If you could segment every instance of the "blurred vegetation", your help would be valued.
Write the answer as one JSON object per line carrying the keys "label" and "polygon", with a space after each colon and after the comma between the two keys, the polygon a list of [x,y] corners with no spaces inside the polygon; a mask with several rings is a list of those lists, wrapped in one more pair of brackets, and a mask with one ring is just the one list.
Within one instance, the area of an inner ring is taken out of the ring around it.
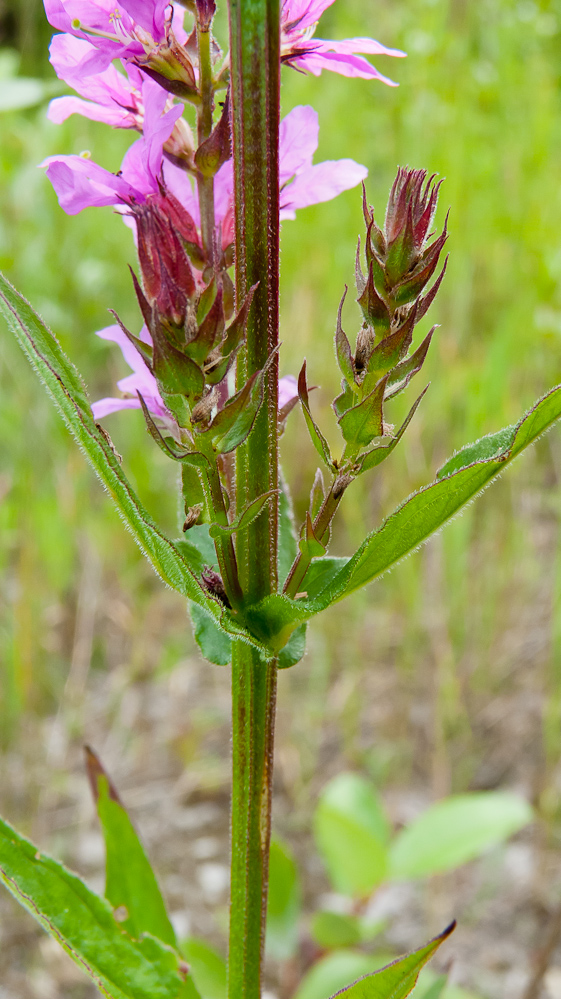
{"label": "blurred vegetation", "polygon": [[[352,486],[341,517],[335,547],[347,552],[405,495],[432,478],[436,467],[462,443],[514,421],[561,374],[561,2],[557,0],[418,0],[339,1],[322,17],[321,37],[369,35],[408,52],[407,60],[376,59],[377,66],[400,83],[399,89],[324,73],[319,79],[284,70],[284,106],[310,102],[320,112],[320,159],[351,157],[369,166],[368,197],[375,207],[384,205],[398,163],[427,168],[445,177],[439,215],[451,206],[448,275],[429,321],[441,324],[424,369],[432,385],[413,424],[392,460]],[[556,816],[561,794],[556,772],[561,746],[561,562],[558,537],[561,437],[556,430],[421,555],[415,556],[380,583],[312,627],[309,659],[283,679],[284,687],[306,693],[294,723],[298,745],[308,749],[299,779],[303,788],[315,768],[311,730],[323,722],[327,686],[344,665],[348,678],[338,719],[341,749],[348,762],[362,766],[379,781],[407,782],[415,771],[419,744],[431,757],[435,793],[499,784],[509,770],[488,772],[475,721],[479,704],[505,686],[529,653],[538,673],[523,681],[538,688],[544,736],[529,792]],[[99,562],[107,590],[126,594],[128,655],[141,669],[162,670],[194,645],[177,614],[161,631],[157,662],[144,663],[143,628],[158,583],[124,531],[15,344],[4,334],[0,339],[0,690],[5,744],[17,735],[23,714],[54,711],[67,680],[81,596],[80,581]],[[118,351],[92,334],[110,322],[109,306],[134,330],[139,322],[126,264],[135,262],[131,234],[110,209],[90,209],[76,217],[65,217],[38,164],[48,155],[89,150],[97,161],[116,171],[132,136],[74,117],[60,127],[47,122],[42,106],[0,115],[0,266],[50,324],[85,377],[92,399],[108,394],[126,369]],[[284,223],[282,239],[282,311],[283,373],[297,372],[306,354],[314,406],[327,435],[336,441],[330,402],[338,388],[332,346],[335,314],[345,283],[352,285],[357,234],[363,229],[359,190],[354,190],[329,203],[299,212],[297,221]],[[168,529],[176,530],[175,471],[149,442],[139,413],[119,413],[106,423],[146,504]],[[0,0],[0,75],[52,76],[44,48],[50,33],[38,1]],[[371,672],[380,658],[396,665],[404,707],[376,750],[358,723]],[[296,413],[284,437],[285,469],[301,513],[315,470],[314,454]],[[423,691],[433,708],[430,736],[414,734],[414,704]],[[102,671],[110,657],[109,638],[98,630],[92,637],[91,666]],[[517,629],[529,616],[536,628],[536,648],[516,649]],[[351,303],[345,310],[346,331],[354,336],[359,313]],[[395,403],[396,424],[413,391]]]}

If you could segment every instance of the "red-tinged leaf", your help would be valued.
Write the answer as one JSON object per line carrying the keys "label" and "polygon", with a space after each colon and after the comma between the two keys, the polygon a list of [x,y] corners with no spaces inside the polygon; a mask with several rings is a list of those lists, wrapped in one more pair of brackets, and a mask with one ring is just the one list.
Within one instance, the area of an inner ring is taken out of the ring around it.
{"label": "red-tinged leaf", "polygon": [[220,119],[212,131],[209,137],[200,144],[195,154],[195,162],[198,169],[204,176],[212,177],[231,156],[231,135],[229,94],[227,93]]}
{"label": "red-tinged leaf", "polygon": [[399,364],[391,371],[388,377],[388,388],[385,398],[388,399],[393,397],[398,394],[406,388],[414,375],[420,371],[424,363],[436,326],[434,326],[414,353]]}
{"label": "red-tinged leaf", "polygon": [[298,380],[298,393],[306,422],[310,436],[315,447],[320,456],[329,468],[333,469],[334,467],[328,443],[316,424],[311,414],[306,377],[306,361],[304,361]]}
{"label": "red-tinged leaf", "polygon": [[192,359],[196,364],[203,364],[217,343],[221,341],[224,333],[225,323],[222,288],[219,287],[212,306],[199,326],[195,337],[186,344],[185,351],[186,355]]}
{"label": "red-tinged leaf", "polygon": [[349,341],[342,327],[342,311],[347,292],[347,286],[345,286],[345,290],[339,306],[335,339],[335,344],[337,359],[342,374],[351,387],[355,382],[355,373],[352,353]]}
{"label": "red-tinged leaf", "polygon": [[391,317],[387,306],[376,289],[373,277],[373,267],[370,266],[367,282],[363,292],[357,300],[361,308],[366,321],[374,328],[377,334],[384,336],[389,332],[391,324]]}
{"label": "red-tinged leaf", "polygon": [[333,999],[340,996],[346,999],[406,999],[416,985],[419,974],[422,968],[434,954],[438,948],[454,930],[456,924],[454,920],[444,931],[425,946],[393,962],[389,965],[363,978],[334,994]]}

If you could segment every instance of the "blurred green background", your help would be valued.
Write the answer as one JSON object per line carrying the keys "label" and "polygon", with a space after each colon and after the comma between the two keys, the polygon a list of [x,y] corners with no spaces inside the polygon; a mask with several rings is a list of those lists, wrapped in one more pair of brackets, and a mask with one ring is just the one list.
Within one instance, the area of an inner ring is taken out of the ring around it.
{"label": "blurred green background", "polygon": [[[368,197],[380,216],[398,164],[423,167],[444,177],[438,220],[450,206],[449,272],[428,321],[441,324],[418,384],[395,403],[395,423],[427,379],[432,385],[403,443],[382,469],[360,479],[347,494],[333,547],[347,553],[408,493],[431,479],[438,465],[463,443],[508,424],[561,377],[561,1],[531,0],[338,0],[322,17],[320,37],[368,35],[408,53],[407,60],[376,59],[376,66],[401,84],[397,88],[325,74],[319,79],[284,70],[284,107],[310,102],[320,113],[319,159],[350,157],[369,166]],[[555,429],[430,545],[376,584],[312,625],[308,657],[280,681],[279,780],[293,807],[293,827],[305,827],[308,796],[345,765],[360,769],[387,790],[422,788],[429,798],[464,789],[517,785],[540,809],[543,848],[561,840],[561,579],[560,518],[561,433]],[[163,590],[139,555],[15,344],[3,330],[0,340],[0,682],[2,743],[7,754],[20,751],[38,719],[54,716],[71,678],[80,696],[91,682],[124,661],[130,678],[155,683],[186,656],[197,658],[177,597]],[[130,233],[110,209],[91,209],[72,219],[64,215],[38,164],[47,154],[91,151],[93,159],[116,171],[132,136],[74,117],[60,127],[46,121],[44,102],[24,110],[0,113],[0,267],[50,324],[85,377],[92,399],[108,394],[126,368],[117,350],[93,336],[113,307],[133,330],[139,323],[126,264],[135,262]],[[335,314],[345,283],[353,284],[355,242],[363,224],[357,189],[330,203],[301,211],[282,233],[282,373],[297,372],[306,355],[315,409],[328,439],[338,441],[330,403],[339,386],[332,346]],[[105,421],[148,508],[169,529],[176,529],[175,471],[149,441],[140,414],[124,412]],[[38,1],[0,0],[0,91],[14,74],[54,79],[45,54],[50,33]],[[299,414],[294,414],[283,440],[284,466],[299,514],[304,511],[316,463]],[[172,745],[178,765],[191,765],[202,753],[203,738],[184,736]],[[11,783],[5,800],[24,816],[37,806]],[[352,303],[345,310],[345,329],[354,336],[359,312]],[[67,722],[80,737],[85,715],[77,713]],[[212,727],[213,714],[198,712],[202,732]]]}

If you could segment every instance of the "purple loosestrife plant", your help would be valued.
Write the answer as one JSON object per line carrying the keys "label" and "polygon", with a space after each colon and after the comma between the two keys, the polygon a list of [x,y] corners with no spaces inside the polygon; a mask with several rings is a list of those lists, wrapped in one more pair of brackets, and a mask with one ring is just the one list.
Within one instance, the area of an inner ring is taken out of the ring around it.
{"label": "purple loosestrife plant", "polygon": [[[313,164],[318,142],[318,117],[312,107],[298,107],[279,120],[281,64],[318,75],[325,69],[347,76],[389,83],[364,55],[404,55],[367,37],[330,42],[315,37],[316,24],[330,0],[229,0],[230,52],[223,55],[213,36],[214,0],[184,0],[183,6],[156,0],[44,0],[48,17],[55,30],[50,57],[57,75],[78,92],[52,101],[48,116],[57,123],[76,113],[138,134],[115,173],[83,155],[52,156],[43,165],[64,210],[72,216],[87,207],[112,206],[135,237],[139,264],[131,278],[140,313],[133,332],[119,320],[97,334],[118,344],[133,373],[117,383],[122,396],[90,403],[79,375],[39,317],[5,279],[0,277],[0,303],[4,316],[157,574],[189,601],[197,641],[209,662],[232,665],[232,726],[231,890],[228,989],[230,999],[259,999],[267,897],[277,669],[294,666],[304,654],[306,621],[369,582],[420,545],[561,416],[561,388],[552,389],[516,424],[464,448],[440,469],[434,481],[405,500],[348,558],[333,558],[328,552],[336,511],[356,477],[376,469],[397,447],[427,389],[414,396],[406,419],[397,429],[392,422],[392,401],[421,370],[435,329],[419,340],[415,330],[430,308],[443,278],[442,252],[448,236],[433,229],[440,184],[423,169],[399,168],[383,220],[363,192],[364,231],[355,263],[356,296],[363,318],[354,343],[343,330],[343,298],[335,324],[335,353],[343,381],[333,406],[341,434],[340,450],[333,454],[311,410],[305,361],[298,377],[279,378],[278,294],[280,221],[363,181],[367,170],[350,159]],[[61,944],[106,997],[113,999],[198,999],[196,980],[181,954],[154,875],[117,792],[94,753],[88,750],[88,769],[107,848],[107,885],[104,899],[4,823],[0,823],[0,876],[6,886]],[[180,467],[183,508],[181,538],[169,538],[141,506],[106,431],[97,421],[119,409],[141,409],[151,440]],[[298,401],[327,477],[318,469],[303,524],[293,525],[288,489],[279,473],[279,439],[290,411]],[[450,928],[425,947],[336,993],[354,999],[404,998]]]}

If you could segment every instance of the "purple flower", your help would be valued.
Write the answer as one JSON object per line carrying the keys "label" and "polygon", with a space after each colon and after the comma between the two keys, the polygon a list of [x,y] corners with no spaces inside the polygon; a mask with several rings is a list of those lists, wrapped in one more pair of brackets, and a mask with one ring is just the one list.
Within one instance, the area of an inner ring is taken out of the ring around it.
{"label": "purple flower", "polygon": [[125,156],[119,174],[112,174],[88,158],[76,155],[48,157],[40,166],[47,166],[47,175],[54,187],[61,206],[67,214],[76,214],[89,206],[119,205],[145,201],[147,196],[158,193],[162,169],[163,145],[170,137],[176,122],[183,112],[183,105],[176,105],[163,114],[168,95],[159,85],[147,80],[143,83],[144,106],[144,134],[130,147]]}
{"label": "purple flower", "polygon": [[[137,350],[131,343],[119,326],[115,324],[97,332],[97,336],[118,344],[126,361],[133,373],[119,380],[116,385],[123,394],[122,398],[104,398],[93,403],[92,410],[95,421],[115,411],[129,408],[140,409],[141,405],[137,393],[141,394],[150,412],[161,419],[174,422],[172,417],[167,410],[159,393],[156,380]],[[138,336],[145,342],[151,345],[151,338],[145,325]]]}
{"label": "purple flower", "polygon": [[388,48],[373,39],[361,37],[339,41],[312,39],[320,16],[335,0],[284,0],[282,7],[281,22],[281,57],[284,62],[300,70],[319,76],[324,68],[345,76],[379,80],[394,87],[395,83],[378,72],[370,62],[356,53],[364,53],[374,55],[387,55],[401,57],[405,55],[402,51]]}
{"label": "purple flower", "polygon": [[142,90],[144,78],[138,69],[131,63],[128,68],[128,77],[111,65],[98,74],[84,75],[81,67],[95,51],[95,47],[88,41],[66,33],[53,36],[50,47],[50,60],[58,76],[79,93],[81,97],[65,96],[51,100],[47,118],[59,124],[75,112],[91,119],[104,122],[114,127],[131,128],[142,131],[144,108]]}
{"label": "purple flower", "polygon": [[167,0],[122,0],[118,3],[113,0],[44,0],[46,15],[52,26],[63,32],[68,32],[82,39],[88,39],[93,45],[85,52],[78,68],[83,76],[102,72],[116,59],[120,58],[141,63],[146,62],[152,51],[174,39],[181,45],[185,43],[187,36],[183,26],[184,11],[178,6],[175,11]]}

